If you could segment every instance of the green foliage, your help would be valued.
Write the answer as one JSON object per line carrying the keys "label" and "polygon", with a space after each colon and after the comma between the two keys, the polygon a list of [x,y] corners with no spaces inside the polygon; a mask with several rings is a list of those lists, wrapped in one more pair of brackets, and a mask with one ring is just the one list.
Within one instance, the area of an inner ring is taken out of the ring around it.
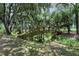
{"label": "green foliage", "polygon": [[1,23],[0,26],[0,33],[4,33],[5,31],[4,25]]}
{"label": "green foliage", "polygon": [[[24,55],[38,55],[43,54],[43,55],[47,53],[47,55],[50,53],[51,53],[52,56],[52,52],[54,49],[51,48],[55,46],[51,46],[49,45],[54,45],[49,43],[50,42],[51,42],[55,40],[56,40],[60,43],[71,47],[79,46],[79,42],[75,39],[77,38],[72,38],[62,35],[57,35],[57,32],[65,32],[68,30],[65,30],[67,27],[68,26],[72,25],[72,18],[75,12],[77,12],[78,14],[79,8],[79,4],[71,4],[73,3],[67,4],[68,3],[64,4],[55,4],[59,6],[55,6],[51,4],[47,3],[43,4],[45,3],[37,4],[39,3],[35,3],[21,4],[22,3],[18,4],[14,3],[15,4],[10,3],[12,4],[0,4],[0,20],[3,22],[0,22],[0,39],[3,38],[3,39],[5,38],[1,36],[5,36],[5,31],[5,30],[9,30],[7,31],[6,32],[10,31],[11,33],[12,38],[10,38],[13,41],[6,41],[9,39],[8,37],[5,41],[1,41],[1,43],[4,43],[0,46],[4,45],[3,49],[4,50],[0,51],[1,52],[5,55],[19,55],[17,56]],[[61,46],[58,45],[59,47],[57,49],[54,50],[60,49],[60,50],[64,50]],[[66,49],[65,49],[64,53],[62,53],[62,56],[63,55],[67,53]],[[2,19],[2,17],[4,14],[5,13],[4,19]],[[50,14],[50,10],[52,7],[52,12]],[[72,32],[75,32],[75,29],[71,29],[73,28],[70,29],[74,31]],[[48,52],[46,51],[47,49],[52,51],[49,52],[48,50]],[[60,52],[61,55],[61,52],[63,52],[64,51],[61,51]],[[56,10],[53,11],[53,9],[54,9]],[[8,47],[8,48],[6,47],[7,45]],[[45,45],[47,44],[48,46]],[[64,27],[65,29],[63,29]],[[59,48],[61,47],[61,49]],[[79,55],[78,53],[77,55]],[[69,55],[69,52],[68,53]]]}
{"label": "green foliage", "polygon": [[0,16],[4,15],[4,9],[3,4],[0,4]]}
{"label": "green foliage", "polygon": [[72,38],[61,35],[62,36],[58,36],[56,40],[63,44],[67,45],[71,47],[73,47],[76,46],[74,47],[79,46],[79,42],[77,40],[79,39],[73,38]]}

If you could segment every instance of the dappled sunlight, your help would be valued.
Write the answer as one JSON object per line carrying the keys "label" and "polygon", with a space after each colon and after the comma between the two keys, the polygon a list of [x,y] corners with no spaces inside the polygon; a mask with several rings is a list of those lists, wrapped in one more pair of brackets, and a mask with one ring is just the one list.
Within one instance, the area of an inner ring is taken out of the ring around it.
{"label": "dappled sunlight", "polygon": [[[0,45],[0,55],[6,55],[10,56],[10,55],[14,56],[18,55],[18,56],[22,55],[20,56],[24,55],[22,56],[26,55],[37,56],[35,55],[42,56],[50,56],[55,55],[53,56],[60,55],[79,55],[78,50],[79,52],[79,49],[77,49],[73,47],[74,48],[70,47],[69,47],[66,45],[61,44],[56,41],[52,41],[47,43],[42,44],[44,43],[37,43],[33,41],[27,41],[29,40],[25,41],[23,39],[19,39],[15,40],[16,39],[12,40],[0,40],[1,44]],[[23,43],[21,42],[24,41]],[[2,41],[3,41],[3,42],[2,43]],[[20,44],[21,44],[21,45],[20,46]]]}
{"label": "dappled sunlight", "polygon": [[78,9],[79,4],[78,3],[72,4],[74,3],[24,3],[26,4],[20,3],[3,3],[1,4],[0,5],[0,55],[3,56],[70,56],[75,55],[75,56],[79,55],[79,24],[78,19],[79,7]]}

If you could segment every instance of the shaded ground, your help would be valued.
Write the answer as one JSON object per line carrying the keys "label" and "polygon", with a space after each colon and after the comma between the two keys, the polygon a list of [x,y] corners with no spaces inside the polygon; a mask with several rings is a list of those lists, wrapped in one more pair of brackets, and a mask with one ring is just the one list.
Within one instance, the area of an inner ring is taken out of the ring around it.
{"label": "shaded ground", "polygon": [[35,55],[41,56],[45,56],[43,55],[48,56],[54,56],[61,55],[59,56],[63,55],[70,56],[68,55],[73,56],[71,55],[75,56],[73,55],[79,55],[79,47],[69,47],[65,45],[59,44],[58,42],[54,41],[42,44],[43,43],[37,43],[33,42],[20,39],[14,40],[16,39],[11,39],[7,37],[2,37],[2,39],[0,39],[0,55],[4,55],[9,56],[11,55],[14,56],[18,55],[16,56],[24,55],[22,56],[27,55],[35,56],[33,55],[37,56]]}
{"label": "shaded ground", "polygon": [[62,33],[61,35],[67,36],[67,37],[79,39],[79,34],[77,34],[74,32],[70,32],[70,34],[68,33]]}

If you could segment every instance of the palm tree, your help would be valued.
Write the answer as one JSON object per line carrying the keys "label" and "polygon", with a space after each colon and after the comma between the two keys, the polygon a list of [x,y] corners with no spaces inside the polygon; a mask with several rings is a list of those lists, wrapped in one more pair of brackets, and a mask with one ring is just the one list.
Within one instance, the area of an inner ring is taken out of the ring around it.
{"label": "palm tree", "polygon": [[60,4],[56,4],[56,6],[59,12],[60,11],[62,15],[62,19],[61,17],[62,20],[60,21],[64,21],[64,26],[67,27],[68,31],[69,34],[70,32],[70,30],[71,18],[73,14],[72,13],[71,5],[67,3],[62,3],[64,4],[58,3]]}
{"label": "palm tree", "polygon": [[76,33],[79,34],[79,27],[78,23],[79,25],[78,17],[79,5],[79,4],[75,3],[77,4],[72,4],[74,8],[73,11],[75,15],[76,25]]}

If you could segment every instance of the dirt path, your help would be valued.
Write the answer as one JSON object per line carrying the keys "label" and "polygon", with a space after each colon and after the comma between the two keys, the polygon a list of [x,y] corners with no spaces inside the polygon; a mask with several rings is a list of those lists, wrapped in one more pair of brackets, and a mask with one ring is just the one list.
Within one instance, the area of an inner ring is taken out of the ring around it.
{"label": "dirt path", "polygon": [[[67,56],[71,55],[69,56],[73,55],[79,55],[78,51],[79,51],[78,49],[77,51],[75,50],[77,53],[77,54],[74,52],[74,49],[68,47],[68,46],[57,43],[59,42],[54,41],[49,43],[44,44],[34,43],[36,44],[28,44],[32,42],[26,43],[22,40],[18,39],[16,40],[12,40],[6,39],[8,40],[4,39],[0,39],[0,55],[5,55],[9,56],[10,55],[14,56],[19,55],[24,55],[22,56],[27,55],[37,55],[41,56],[39,55],[43,56],[41,55],[45,56],[43,55],[48,56],[56,56],[67,55]],[[22,46],[24,43],[30,45],[25,47],[32,47],[34,45],[35,47],[29,50],[29,49]]]}

